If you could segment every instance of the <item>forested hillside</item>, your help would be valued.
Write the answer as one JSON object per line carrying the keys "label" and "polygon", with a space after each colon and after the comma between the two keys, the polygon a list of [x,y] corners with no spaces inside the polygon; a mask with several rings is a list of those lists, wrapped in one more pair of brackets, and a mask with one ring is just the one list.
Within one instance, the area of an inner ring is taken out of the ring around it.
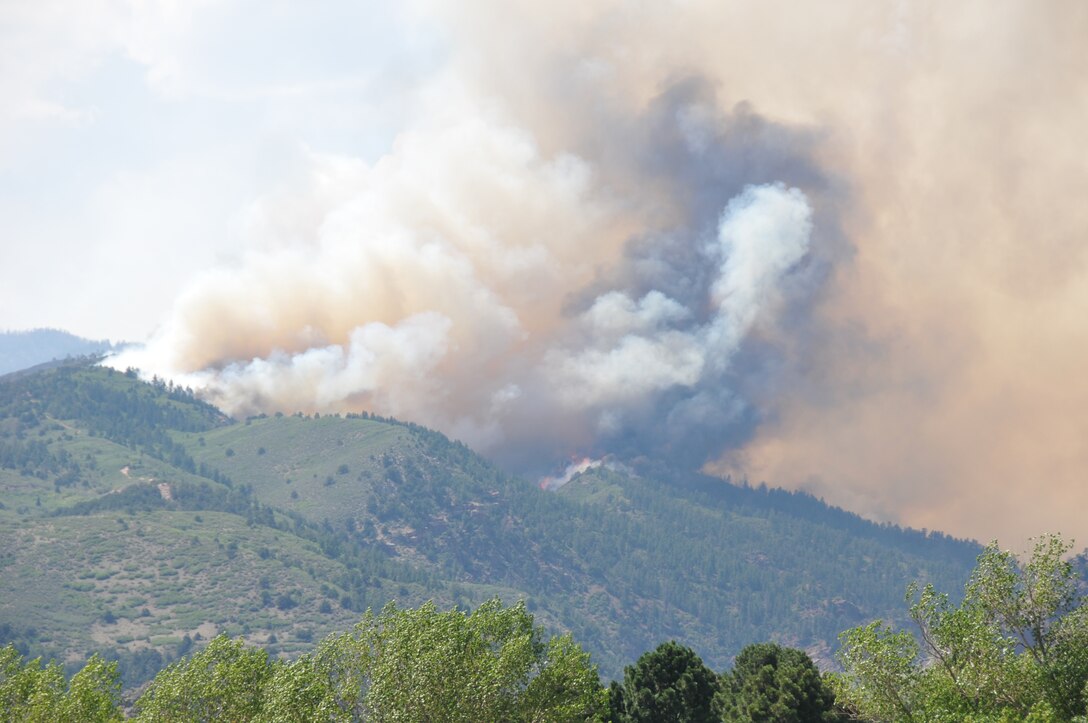
{"label": "forested hillside", "polygon": [[608,678],[618,677],[624,664],[673,637],[694,649],[719,670],[747,643],[772,640],[807,649],[826,664],[839,632],[874,617],[902,618],[902,590],[914,578],[958,590],[980,549],[973,543],[870,523],[802,494],[734,486],[719,480],[640,469],[637,475],[597,468],[553,492],[505,474],[461,445],[422,427],[369,416],[278,415],[235,422],[180,388],[81,362],[0,379],[0,641],[77,665],[93,652],[120,659],[128,686],[148,678],[161,665],[219,633],[241,634],[275,654],[293,655],[385,603],[475,606],[495,595],[510,603],[523,598],[536,620],[555,632],[571,631]]}

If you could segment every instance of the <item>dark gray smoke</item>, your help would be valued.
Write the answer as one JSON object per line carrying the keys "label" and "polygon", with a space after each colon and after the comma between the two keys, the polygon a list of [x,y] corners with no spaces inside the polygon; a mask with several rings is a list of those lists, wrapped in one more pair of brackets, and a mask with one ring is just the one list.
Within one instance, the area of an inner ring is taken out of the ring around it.
{"label": "dark gray smoke", "polygon": [[[714,240],[723,216],[723,199],[735,199],[748,187],[781,184],[802,190],[812,207],[814,223],[806,254],[775,280],[773,311],[759,315],[757,323],[737,340],[730,363],[713,365],[696,383],[662,389],[608,416],[610,422],[578,453],[592,457],[647,458],[689,470],[747,443],[763,416],[752,397],[797,384],[795,364],[807,335],[819,333],[811,313],[832,267],[850,253],[849,243],[840,232],[835,209],[845,192],[819,168],[814,156],[820,136],[814,129],[777,124],[762,117],[747,103],[740,103],[729,113],[721,114],[713,85],[701,78],[687,78],[671,84],[642,115],[634,118],[617,114],[591,126],[599,132],[586,145],[588,158],[614,160],[624,173],[655,188],[666,189],[668,204],[677,216],[673,224],[636,235],[626,243],[622,259],[589,286],[573,295],[564,310],[571,319],[585,313],[602,295],[619,290],[633,300],[656,292],[680,303],[688,313],[670,327],[695,336],[718,312],[711,298],[720,270],[712,263]],[[788,350],[770,338],[776,335],[788,339]],[[501,450],[501,456],[517,454],[518,450]],[[526,463],[515,456],[515,467]],[[538,452],[530,448],[528,460]]]}

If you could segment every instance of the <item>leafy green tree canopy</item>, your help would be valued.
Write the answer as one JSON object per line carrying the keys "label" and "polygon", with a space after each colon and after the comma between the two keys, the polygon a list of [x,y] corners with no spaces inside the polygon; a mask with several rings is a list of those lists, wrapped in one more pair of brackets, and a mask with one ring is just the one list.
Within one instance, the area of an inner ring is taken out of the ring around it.
{"label": "leafy green tree canopy", "polygon": [[13,645],[0,648],[0,720],[14,722],[69,723],[95,723],[121,720],[120,697],[120,680],[115,662],[107,663],[97,655],[91,657],[84,666],[67,684],[61,666],[53,661],[43,667],[40,658],[24,663],[22,657]]}
{"label": "leafy green tree canopy", "polygon": [[190,658],[170,665],[158,674],[137,702],[140,721],[177,721],[254,720],[262,712],[265,685],[273,673],[273,664],[265,650],[246,646],[242,640],[232,640],[225,635],[220,635],[210,641],[208,645]]}
{"label": "leafy green tree canopy", "polygon": [[1055,534],[1037,539],[1032,554],[1022,562],[992,542],[981,555],[958,606],[930,586],[909,588],[910,614],[919,629],[918,638],[906,631],[897,631],[879,621],[843,633],[840,654],[844,674],[836,679],[836,696],[862,718],[870,720],[955,720],[966,721],[1071,720],[1084,716],[1088,670],[1088,610],[1078,592],[1075,572],[1065,557],[1073,545]]}
{"label": "leafy green tree canopy", "polygon": [[270,662],[266,653],[220,636],[189,660],[177,663],[160,673],[137,703],[142,720],[379,721],[579,721],[592,719],[603,711],[604,693],[588,656],[567,635],[546,640],[521,603],[505,609],[498,600],[491,600],[469,614],[457,610],[439,611],[431,602],[418,609],[401,609],[390,603],[377,617],[369,611],[351,632],[325,639],[314,652],[289,663]]}
{"label": "leafy green tree canopy", "polygon": [[401,609],[390,603],[377,617],[369,611],[352,632],[325,640],[312,656],[306,656],[276,673],[269,691],[270,709],[291,719],[319,717],[323,719],[390,721],[579,721],[592,719],[603,711],[605,693],[588,656],[568,635],[547,640],[522,603],[506,608],[495,598],[468,614],[458,610],[439,611],[432,602],[417,609]]}

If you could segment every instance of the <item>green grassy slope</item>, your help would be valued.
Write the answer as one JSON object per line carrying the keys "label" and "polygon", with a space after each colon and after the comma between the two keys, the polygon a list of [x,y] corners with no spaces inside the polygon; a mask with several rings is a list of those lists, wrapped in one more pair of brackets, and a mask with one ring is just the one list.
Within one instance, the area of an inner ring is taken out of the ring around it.
{"label": "green grassy slope", "polygon": [[[9,619],[28,619],[18,614],[32,614],[41,642],[56,642],[66,659],[78,659],[94,645],[136,648],[177,644],[183,635],[260,631],[263,637],[274,630],[285,643],[299,639],[300,630],[308,643],[314,630],[320,633],[343,628],[355,614],[340,607],[338,590],[327,587],[328,595],[320,593],[321,584],[343,572],[315,546],[266,527],[248,527],[245,520],[231,514],[156,510],[138,514],[68,516],[35,520],[30,524],[1,526],[0,534],[5,543],[5,594],[0,614]],[[261,597],[266,590],[274,601],[284,594],[292,598],[289,610],[262,604]],[[329,596],[335,603],[325,615],[319,612],[320,603]]]}
{"label": "green grassy slope", "polygon": [[363,514],[374,493],[374,482],[383,478],[382,456],[392,451],[412,444],[412,436],[408,429],[365,419],[296,417],[257,418],[202,434],[177,435],[198,462],[216,467],[239,483],[252,486],[263,502],[285,510],[295,510],[318,522],[328,519],[340,525],[345,519]]}
{"label": "green grassy slope", "polygon": [[[417,605],[431,598],[451,606],[455,600],[440,582],[420,575],[381,554],[334,554],[336,539],[318,525],[308,525],[264,506],[241,484],[216,470],[200,470],[182,447],[173,447],[165,430],[242,430],[211,409],[121,374],[74,365],[0,382],[0,545],[0,643],[14,641],[30,651],[74,664],[96,650],[127,660],[153,653],[152,667],[128,666],[136,683],[191,645],[220,631],[247,636],[281,654],[293,654],[328,633],[345,629],[367,606],[380,607],[390,600]],[[494,595],[514,596],[508,588],[471,585],[458,587],[458,599],[474,605]],[[114,423],[113,413],[131,420],[131,429]],[[119,406],[108,414],[91,402]]]}

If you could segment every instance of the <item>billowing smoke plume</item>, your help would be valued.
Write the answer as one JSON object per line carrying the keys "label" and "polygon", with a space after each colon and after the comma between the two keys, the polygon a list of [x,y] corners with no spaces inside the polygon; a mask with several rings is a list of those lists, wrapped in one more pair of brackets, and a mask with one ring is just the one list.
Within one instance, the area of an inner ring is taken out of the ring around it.
{"label": "billowing smoke plume", "polygon": [[[752,431],[753,411],[733,378],[735,360],[752,334],[810,297],[819,286],[813,202],[802,189],[819,178],[807,158],[804,134],[773,126],[743,108],[731,116],[717,115],[706,85],[688,79],[667,90],[643,113],[613,126],[625,142],[639,136],[639,144],[620,169],[605,160],[621,150],[608,147],[596,157],[576,149],[545,156],[530,134],[447,87],[437,105],[446,109],[401,135],[393,152],[371,167],[313,158],[315,181],[304,198],[254,208],[264,229],[292,228],[279,214],[289,213],[299,235],[266,246],[239,265],[205,275],[178,303],[169,324],[146,347],[114,361],[185,380],[235,415],[274,410],[369,410],[435,426],[523,471],[546,471],[573,454],[640,453],[697,468]],[[646,189],[608,179],[636,171]]]}
{"label": "billowing smoke plume", "polygon": [[194,283],[144,354],[123,361],[160,373],[185,374],[233,411],[366,408],[438,427],[522,470],[557,473],[570,458],[651,455],[778,485],[802,487],[864,513],[987,539],[1058,529],[1088,537],[1085,442],[1088,281],[1088,155],[1081,152],[1088,113],[1088,4],[1072,1],[976,0],[939,5],[911,0],[623,3],[420,0],[421,15],[448,34],[450,52],[440,77],[420,94],[419,110],[387,156],[374,164],[312,155],[303,189],[258,202],[247,212],[254,241],[251,255]]}

